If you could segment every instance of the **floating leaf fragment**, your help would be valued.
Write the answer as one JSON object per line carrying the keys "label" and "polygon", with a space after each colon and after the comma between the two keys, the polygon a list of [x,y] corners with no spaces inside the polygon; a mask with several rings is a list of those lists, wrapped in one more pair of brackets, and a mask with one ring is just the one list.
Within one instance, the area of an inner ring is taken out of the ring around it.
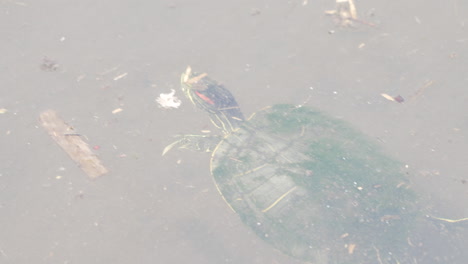
{"label": "floating leaf fragment", "polygon": [[170,93],[161,93],[159,97],[155,99],[157,100],[156,101],[162,109],[163,108],[168,109],[173,108],[177,108],[181,105],[181,101],[175,95],[175,90],[173,89],[172,88]]}
{"label": "floating leaf fragment", "polygon": [[116,114],[123,111],[123,109],[121,108],[116,108],[118,109],[114,109],[112,112],[112,114]]}
{"label": "floating leaf fragment", "polygon": [[387,94],[383,93],[380,95],[382,96],[386,99],[391,101],[395,101],[393,97]]}
{"label": "floating leaf fragment", "polygon": [[353,254],[356,247],[356,244],[349,244],[348,249],[348,254],[351,254],[349,255]]}
{"label": "floating leaf fragment", "polygon": [[128,75],[128,73],[124,73],[122,74],[117,76],[112,80],[116,81],[123,78]]}
{"label": "floating leaf fragment", "polygon": [[393,96],[387,95],[389,94],[382,93],[381,96],[382,96],[386,99],[392,101],[400,103],[403,103],[405,101],[403,97],[401,95]]}

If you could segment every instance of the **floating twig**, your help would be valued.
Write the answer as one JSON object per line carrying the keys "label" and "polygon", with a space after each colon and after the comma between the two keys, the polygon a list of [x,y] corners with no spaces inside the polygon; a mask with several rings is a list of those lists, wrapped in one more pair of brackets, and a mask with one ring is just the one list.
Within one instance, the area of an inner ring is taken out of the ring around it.
{"label": "floating twig", "polygon": [[59,117],[55,111],[51,110],[48,110],[40,114],[40,120],[41,124],[51,137],[79,166],[88,176],[90,178],[94,179],[109,172],[101,163],[97,156],[92,152],[87,143],[83,141],[80,135],[75,133],[72,127],[67,124]]}
{"label": "floating twig", "polygon": [[428,81],[413,94],[410,98],[410,100],[413,100],[420,96],[424,91],[426,89],[430,86],[434,84],[434,82],[435,81],[431,80],[429,81]]}

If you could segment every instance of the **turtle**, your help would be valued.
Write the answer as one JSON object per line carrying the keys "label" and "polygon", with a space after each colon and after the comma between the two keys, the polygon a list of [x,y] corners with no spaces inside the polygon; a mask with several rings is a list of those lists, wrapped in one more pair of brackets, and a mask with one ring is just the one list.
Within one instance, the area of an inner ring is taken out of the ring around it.
{"label": "turtle", "polygon": [[376,142],[344,121],[307,106],[299,106],[291,104],[279,104],[266,107],[246,118],[231,92],[205,73],[197,74],[189,66],[181,76],[181,89],[188,99],[195,105],[208,113],[212,123],[223,132],[218,135],[184,135],[164,149],[163,155],[173,148],[181,148],[211,152],[210,171],[219,192],[231,209],[239,215],[240,219],[262,239],[287,255],[307,263],[329,264],[374,263],[386,264],[405,263],[418,263],[421,258],[411,251],[418,251],[418,234],[436,225],[421,210],[421,198],[412,187],[407,175],[409,170],[404,164],[388,156]]}

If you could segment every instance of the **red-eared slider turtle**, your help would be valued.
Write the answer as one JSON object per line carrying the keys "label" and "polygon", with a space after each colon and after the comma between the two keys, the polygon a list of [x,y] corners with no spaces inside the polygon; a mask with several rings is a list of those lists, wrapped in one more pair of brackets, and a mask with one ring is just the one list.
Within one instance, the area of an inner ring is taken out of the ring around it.
{"label": "red-eared slider turtle", "polygon": [[211,172],[219,191],[227,203],[258,236],[286,254],[307,262],[322,264],[370,264],[421,263],[411,251],[421,242],[413,235],[432,224],[419,210],[418,198],[407,182],[404,166],[383,154],[378,147],[362,134],[344,122],[307,107],[284,104],[264,108],[248,119],[244,118],[235,99],[228,90],[204,74],[194,74],[189,67],[181,77],[182,90],[195,105],[208,112],[213,123],[224,132],[222,136],[208,136],[186,135],[165,148],[164,153],[175,147],[211,151]]}

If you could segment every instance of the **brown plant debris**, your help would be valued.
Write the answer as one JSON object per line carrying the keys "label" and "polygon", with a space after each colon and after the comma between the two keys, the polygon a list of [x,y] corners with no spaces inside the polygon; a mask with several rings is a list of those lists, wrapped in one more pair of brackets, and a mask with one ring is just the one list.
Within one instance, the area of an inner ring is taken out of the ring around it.
{"label": "brown plant debris", "polygon": [[76,162],[81,169],[87,174],[89,178],[94,179],[109,172],[101,163],[99,159],[91,150],[88,144],[84,142],[80,135],[75,133],[72,127],[70,126],[60,118],[54,110],[48,110],[40,113],[40,122],[43,127],[57,144],[69,155],[72,160]]}

